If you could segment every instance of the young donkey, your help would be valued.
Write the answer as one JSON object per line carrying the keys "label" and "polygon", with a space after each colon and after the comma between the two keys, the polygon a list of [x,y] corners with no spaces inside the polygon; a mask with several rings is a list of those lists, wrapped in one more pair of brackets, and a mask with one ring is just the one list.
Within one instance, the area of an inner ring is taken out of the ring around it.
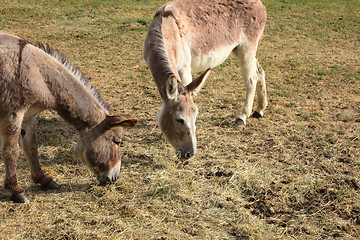
{"label": "young donkey", "polygon": [[134,118],[126,119],[120,116],[112,116],[108,107],[101,99],[96,91],[68,60],[49,47],[45,47],[40,44],[36,46],[16,36],[0,32],[0,121],[1,151],[5,166],[5,174],[4,185],[5,189],[11,192],[11,199],[16,202],[28,202],[23,189],[17,184],[16,167],[19,153],[18,146],[19,135],[31,172],[32,177],[35,183],[39,183],[44,189],[55,189],[59,187],[50,177],[45,175],[39,163],[35,133],[36,120],[35,115],[45,109],[53,109],[63,118],[75,127],[80,137],[76,149],[81,159],[97,177],[102,184],[115,181],[119,175],[121,160],[119,151],[123,127],[134,127],[138,120]]}
{"label": "young donkey", "polygon": [[[159,125],[166,138],[175,148],[178,155],[182,158],[189,158],[196,153],[195,121],[198,112],[192,98],[193,93],[197,93],[210,73],[210,69],[219,65],[232,53],[236,54],[241,66],[241,70],[246,86],[246,93],[245,104],[241,113],[236,119],[235,125],[246,125],[246,118],[250,116],[256,90],[257,96],[257,105],[253,117],[262,117],[267,104],[264,72],[256,59],[256,53],[260,38],[263,32],[267,15],[264,7],[260,0],[176,0],[161,7],[154,17],[149,27],[144,48],[144,58],[152,74],[163,102],[159,117]],[[206,71],[199,77],[192,82],[192,73],[202,72]]]}

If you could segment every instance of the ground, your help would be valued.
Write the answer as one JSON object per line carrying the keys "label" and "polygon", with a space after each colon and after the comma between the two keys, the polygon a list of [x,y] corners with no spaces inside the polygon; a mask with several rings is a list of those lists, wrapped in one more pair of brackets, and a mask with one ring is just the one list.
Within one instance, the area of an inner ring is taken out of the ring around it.
{"label": "ground", "polygon": [[[139,118],[140,122],[136,128],[126,130],[122,147],[122,167],[120,179],[114,185],[99,186],[96,179],[73,153],[77,138],[75,129],[62,120],[55,112],[47,111],[40,114],[38,120],[39,150],[43,167],[62,187],[57,191],[44,191],[31,182],[30,173],[22,154],[18,159],[18,177],[20,185],[25,188],[30,204],[16,204],[9,201],[9,194],[0,186],[0,239],[360,239],[360,233],[360,46],[360,7],[356,0],[328,1],[263,0],[269,17],[257,56],[266,73],[269,106],[263,119],[248,119],[245,129],[232,126],[243,105],[245,92],[237,60],[231,57],[213,71],[202,90],[195,100],[199,107],[197,122],[198,154],[187,161],[177,160],[173,149],[162,136],[156,122],[156,115],[161,106],[160,96],[142,57],[142,51],[147,28],[157,9],[167,1],[161,0],[96,0],[64,1],[2,0],[0,12],[0,30],[19,35],[34,42],[39,41],[58,49],[69,58],[99,91],[114,113]],[[0,161],[0,178],[4,177],[4,163]]]}

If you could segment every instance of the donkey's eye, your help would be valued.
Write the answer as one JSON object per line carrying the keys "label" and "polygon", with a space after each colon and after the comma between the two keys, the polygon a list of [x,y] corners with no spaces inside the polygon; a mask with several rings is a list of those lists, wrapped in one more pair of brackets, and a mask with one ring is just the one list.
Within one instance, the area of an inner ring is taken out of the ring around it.
{"label": "donkey's eye", "polygon": [[121,142],[121,139],[119,138],[114,138],[113,141],[115,144],[119,146]]}
{"label": "donkey's eye", "polygon": [[176,121],[180,123],[182,126],[184,123],[184,119],[176,119]]}

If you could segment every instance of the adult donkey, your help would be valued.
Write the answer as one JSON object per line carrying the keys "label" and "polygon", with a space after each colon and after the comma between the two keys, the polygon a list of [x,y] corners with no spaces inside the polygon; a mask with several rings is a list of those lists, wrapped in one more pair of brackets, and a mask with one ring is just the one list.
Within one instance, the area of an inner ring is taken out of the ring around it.
{"label": "adult donkey", "polygon": [[[267,104],[265,81],[265,75],[256,58],[256,51],[265,26],[266,16],[265,8],[260,0],[177,0],[160,7],[149,26],[144,48],[144,58],[152,74],[163,102],[159,117],[159,125],[167,140],[174,146],[179,157],[188,159],[196,153],[195,119],[198,113],[197,108],[192,99],[192,95],[200,90],[209,74],[211,69],[219,65],[232,53],[236,54],[241,66],[241,70],[246,86],[245,104],[240,115],[236,117],[235,125],[246,125],[246,118],[250,116],[254,99],[255,91],[257,95],[257,105],[253,117],[262,117]],[[192,81],[192,74],[205,71],[200,77]]]}
{"label": "adult donkey", "polygon": [[120,116],[113,116],[110,111],[97,92],[68,60],[52,49],[41,44],[36,46],[16,36],[5,33],[0,33],[0,129],[2,158],[5,164],[5,174],[4,185],[5,189],[11,192],[11,199],[16,202],[30,202],[24,194],[24,190],[17,184],[16,167],[19,153],[18,146],[19,135],[30,168],[32,177],[35,183],[39,183],[44,189],[55,189],[59,187],[50,177],[45,175],[39,163],[35,133],[36,123],[35,116],[44,109],[53,109],[63,118],[75,127],[80,137],[77,144],[77,152],[82,160],[97,177],[102,184],[115,181],[119,175],[121,160],[119,150],[122,137],[122,127],[134,127],[138,120],[134,118],[126,119]]}

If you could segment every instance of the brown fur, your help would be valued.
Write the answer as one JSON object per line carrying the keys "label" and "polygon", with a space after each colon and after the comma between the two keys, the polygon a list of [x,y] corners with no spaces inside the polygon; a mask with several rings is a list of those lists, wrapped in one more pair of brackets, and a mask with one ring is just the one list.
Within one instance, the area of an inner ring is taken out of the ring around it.
{"label": "brown fur", "polygon": [[[241,125],[246,125],[246,118],[250,116],[254,99],[255,90],[258,94],[256,116],[262,116],[267,104],[264,73],[256,59],[256,50],[264,29],[267,15],[264,7],[260,0],[175,0],[164,5],[158,10],[149,26],[144,48],[144,58],[152,74],[163,102],[163,106],[160,116],[160,126],[168,140],[172,143],[175,148],[194,153],[196,149],[194,136],[181,139],[179,132],[195,132],[195,124],[196,114],[189,115],[185,112],[174,115],[173,109],[180,103],[183,109],[195,107],[190,94],[187,102],[168,97],[169,81],[174,75],[181,88],[187,89],[191,82],[193,73],[201,72],[217,66],[223,62],[232,51],[238,57],[246,87],[245,104],[241,114],[237,117],[236,124]],[[187,116],[186,128],[173,122],[180,116]],[[200,85],[188,93],[197,94],[206,80],[200,77]],[[185,147],[189,142],[192,137],[192,149]]]}
{"label": "brown fur", "polygon": [[0,134],[2,141],[2,156],[5,163],[5,176],[4,183],[5,189],[11,192],[13,201],[24,202],[28,201],[23,194],[23,189],[17,184],[16,169],[16,162],[19,154],[18,141],[21,131],[21,138],[23,149],[28,161],[34,183],[39,183],[46,188],[58,187],[51,177],[45,176],[41,168],[38,158],[35,130],[36,124],[35,116],[41,111],[47,109],[53,109],[63,118],[75,127],[80,136],[78,144],[77,151],[82,159],[98,177],[101,182],[114,181],[118,178],[121,158],[119,144],[122,137],[122,127],[132,127],[136,125],[138,119],[126,119],[119,116],[112,116],[106,104],[88,82],[68,60],[52,49],[41,44],[36,46],[18,37],[5,33],[0,33]]}
{"label": "brown fur", "polygon": [[[265,7],[258,0],[242,1],[219,0],[215,1],[200,0],[194,2],[194,0],[179,0],[171,3],[172,9],[176,9],[178,18],[181,23],[181,30],[183,34],[192,43],[192,48],[202,52],[204,54],[210,51],[218,48],[223,45],[229,45],[236,42],[243,30],[250,43],[256,43],[264,28],[266,19]],[[197,34],[191,34],[195,32]]]}

